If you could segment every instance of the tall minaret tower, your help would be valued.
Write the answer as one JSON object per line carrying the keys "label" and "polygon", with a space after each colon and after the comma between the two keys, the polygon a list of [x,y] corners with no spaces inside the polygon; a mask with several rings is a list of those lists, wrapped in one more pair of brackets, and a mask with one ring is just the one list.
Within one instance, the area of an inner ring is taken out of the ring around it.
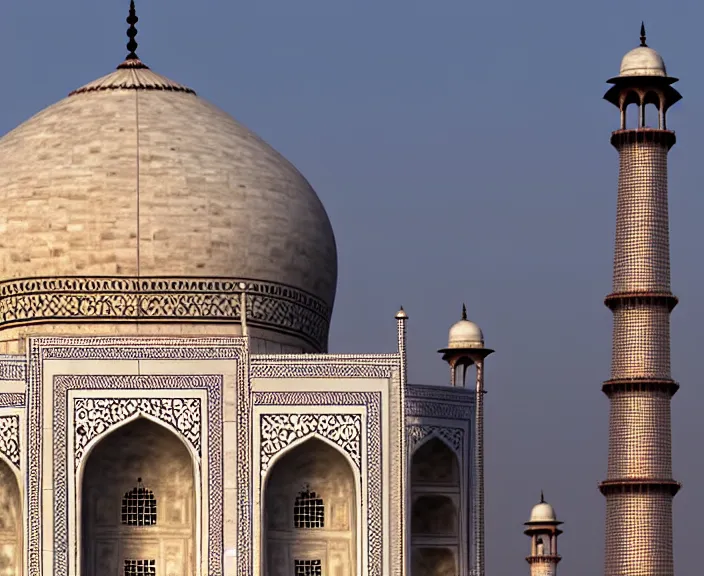
{"label": "tall minaret tower", "polygon": [[545,501],[541,491],[540,503],[533,507],[529,521],[525,523],[526,528],[524,533],[531,538],[531,553],[526,559],[530,566],[531,576],[557,576],[557,565],[561,559],[557,551],[557,540],[562,531],[558,527],[563,523],[558,521],[553,507]]}
{"label": "tall minaret tower", "polygon": [[[609,447],[607,479],[599,486],[607,501],[606,520],[605,576],[670,576],[674,574],[672,540],[672,500],[680,486],[672,477],[670,407],[671,399],[679,386],[670,377],[670,313],[678,302],[670,290],[667,154],[675,142],[675,133],[666,129],[666,111],[682,97],[672,86],[678,79],[668,76],[662,57],[646,44],[645,29],[641,26],[641,45],[623,57],[619,76],[608,80],[613,85],[603,97],[620,109],[620,129],[612,133],[611,142],[620,155],[613,289],[605,302],[614,315],[611,377],[602,386],[610,401]],[[645,127],[645,107],[652,104],[658,109],[658,127]],[[626,109],[631,103],[639,107],[638,126],[626,126]]]}

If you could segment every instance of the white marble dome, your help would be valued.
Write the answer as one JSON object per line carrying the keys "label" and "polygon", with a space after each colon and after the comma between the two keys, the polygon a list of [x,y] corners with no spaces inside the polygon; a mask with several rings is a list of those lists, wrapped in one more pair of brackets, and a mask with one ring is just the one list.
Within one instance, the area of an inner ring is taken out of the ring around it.
{"label": "white marble dome", "polygon": [[557,520],[554,508],[546,502],[542,501],[533,507],[530,516],[529,523],[548,522],[556,522]]}
{"label": "white marble dome", "polygon": [[462,319],[453,325],[449,330],[448,343],[448,348],[460,349],[467,348],[484,348],[484,339],[482,331],[476,323],[467,320],[465,307],[463,305]]}
{"label": "white marble dome", "polygon": [[[90,278],[166,280],[172,284],[160,291],[154,321],[236,321],[240,309],[235,287],[246,285],[253,298],[247,302],[252,324],[279,332],[285,342],[303,337],[305,350],[325,350],[337,279],[336,241],[326,211],[311,185],[291,163],[247,128],[191,90],[150,70],[136,58],[124,62],[117,70],[72,92],[69,96],[35,115],[0,139],[0,328],[19,319],[30,323],[59,314],[71,319],[103,316],[145,319],[153,309],[138,311],[130,304],[113,314],[114,301],[84,304],[80,294],[123,290],[119,287],[85,288]],[[21,279],[52,279],[69,277],[82,279],[73,302],[46,303],[30,299],[36,292]],[[141,285],[130,289],[142,306],[142,292],[152,290],[152,286]],[[186,288],[187,298],[173,279],[200,283]],[[229,284],[208,285],[209,280],[229,280]],[[14,300],[2,300],[3,290]]]}
{"label": "white marble dome", "polygon": [[658,52],[651,48],[646,46],[639,46],[626,54],[623,58],[621,63],[619,76],[648,76],[667,77],[667,73],[664,61]]}
{"label": "white marble dome", "polygon": [[335,295],[337,266],[335,238],[327,214],[312,187],[296,168],[256,135],[192,91],[144,68],[121,69],[80,89],[34,116],[0,139],[0,244],[0,279],[65,275],[118,275],[232,277],[271,281],[291,286],[315,295],[331,306]]}

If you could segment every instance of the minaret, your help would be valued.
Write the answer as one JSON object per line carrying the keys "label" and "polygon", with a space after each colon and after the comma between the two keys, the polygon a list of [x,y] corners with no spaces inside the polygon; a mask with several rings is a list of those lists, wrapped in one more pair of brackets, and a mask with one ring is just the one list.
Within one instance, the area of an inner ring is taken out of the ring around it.
{"label": "minaret", "polygon": [[562,531],[558,528],[562,523],[557,520],[553,507],[545,501],[541,491],[540,503],[533,507],[529,521],[525,523],[526,528],[524,533],[531,537],[531,553],[526,559],[530,566],[531,576],[557,576],[557,565],[561,559],[557,551],[557,540]]}
{"label": "minaret", "polygon": [[472,511],[472,547],[473,559],[472,576],[485,576],[484,535],[484,414],[483,406],[484,386],[484,359],[494,351],[484,347],[483,333],[477,324],[467,319],[466,307],[463,303],[461,320],[457,322],[450,328],[447,348],[438,350],[451,368],[451,385],[465,387],[467,368],[476,365],[475,399],[474,453],[473,464],[473,494],[471,499]]}
{"label": "minaret", "polygon": [[[672,540],[672,500],[681,485],[672,479],[670,408],[671,399],[678,387],[670,373],[670,314],[677,302],[670,289],[669,234],[667,176],[667,155],[675,140],[675,133],[666,129],[666,111],[682,97],[672,86],[678,79],[668,76],[661,56],[646,44],[645,29],[641,26],[641,45],[623,57],[619,76],[608,80],[613,85],[603,97],[620,109],[620,129],[612,133],[611,142],[620,156],[613,289],[605,302],[613,314],[613,340],[611,378],[603,384],[603,390],[610,400],[609,447],[607,479],[599,486],[607,502],[606,518],[605,576],[670,576],[674,574]],[[645,127],[645,107],[653,103],[659,111],[657,128]],[[631,103],[639,108],[639,126],[626,126],[626,108]]]}

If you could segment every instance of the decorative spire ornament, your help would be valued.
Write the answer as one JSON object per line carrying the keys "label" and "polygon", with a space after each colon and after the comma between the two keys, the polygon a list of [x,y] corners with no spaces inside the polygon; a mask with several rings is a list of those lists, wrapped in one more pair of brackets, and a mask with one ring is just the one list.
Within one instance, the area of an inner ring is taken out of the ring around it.
{"label": "decorative spire ornament", "polygon": [[129,52],[125,60],[139,60],[136,51],[138,44],[135,39],[138,32],[136,25],[139,20],[136,14],[134,0],[130,0],[130,5],[129,14],[126,21],[129,25],[127,32],[129,39],[127,46]]}
{"label": "decorative spire ornament", "polygon": [[127,33],[129,40],[127,44],[128,54],[122,64],[118,65],[118,69],[123,69],[130,68],[135,69],[140,68],[144,69],[149,68],[141,62],[136,52],[138,45],[136,38],[138,32],[136,25],[140,19],[136,16],[136,12],[134,0],[130,0],[129,14],[126,20],[129,26]]}
{"label": "decorative spire ornament", "polygon": [[647,47],[646,40],[646,33],[645,28],[643,20],[641,24],[640,35],[640,42],[641,42],[640,46],[643,47]]}
{"label": "decorative spire ornament", "polygon": [[467,315],[466,306],[463,302],[462,309],[462,320],[467,320]]}

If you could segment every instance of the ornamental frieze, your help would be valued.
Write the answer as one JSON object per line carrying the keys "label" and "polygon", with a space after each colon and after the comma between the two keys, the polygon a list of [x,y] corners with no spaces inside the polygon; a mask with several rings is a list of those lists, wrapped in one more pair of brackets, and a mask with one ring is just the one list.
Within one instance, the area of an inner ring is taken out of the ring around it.
{"label": "ornamental frieze", "polygon": [[308,293],[276,283],[231,279],[100,277],[59,277],[25,279],[0,282],[0,327],[44,320],[49,321],[117,321],[131,320],[169,322],[198,321],[241,322],[241,292],[246,292],[246,319],[250,324],[296,334],[322,350],[326,346],[331,310],[327,304]]}

